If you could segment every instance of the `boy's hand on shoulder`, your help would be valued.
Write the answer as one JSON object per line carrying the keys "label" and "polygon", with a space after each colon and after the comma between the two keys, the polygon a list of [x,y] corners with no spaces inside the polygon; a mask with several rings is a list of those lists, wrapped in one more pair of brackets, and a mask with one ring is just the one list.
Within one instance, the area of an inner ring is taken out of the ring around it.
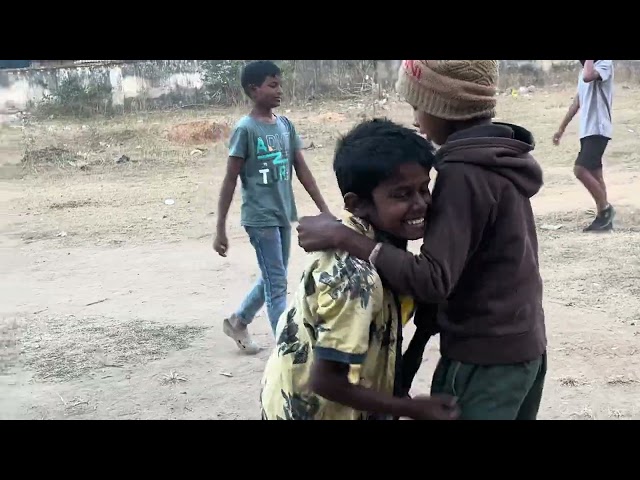
{"label": "boy's hand on shoulder", "polygon": [[336,236],[340,233],[340,229],[347,228],[333,215],[329,212],[324,212],[316,216],[301,217],[297,229],[299,246],[308,252],[322,251],[336,247]]}
{"label": "boy's hand on shoulder", "polygon": [[458,418],[460,413],[456,398],[448,395],[435,395],[433,396],[419,396],[415,397],[411,400],[413,404],[413,411],[410,417],[415,420],[454,420]]}
{"label": "boy's hand on shoulder", "polygon": [[218,232],[214,238],[213,244],[213,248],[221,257],[225,257],[228,249],[228,240],[225,232]]}

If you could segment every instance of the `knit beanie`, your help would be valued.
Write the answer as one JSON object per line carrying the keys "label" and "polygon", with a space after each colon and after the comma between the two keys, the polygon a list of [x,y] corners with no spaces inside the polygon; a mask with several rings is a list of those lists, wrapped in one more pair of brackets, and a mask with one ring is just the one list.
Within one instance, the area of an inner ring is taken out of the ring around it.
{"label": "knit beanie", "polygon": [[404,60],[400,69],[396,89],[413,107],[439,118],[447,120],[467,120],[475,118],[493,118],[496,114],[496,90],[498,78],[498,60]]}

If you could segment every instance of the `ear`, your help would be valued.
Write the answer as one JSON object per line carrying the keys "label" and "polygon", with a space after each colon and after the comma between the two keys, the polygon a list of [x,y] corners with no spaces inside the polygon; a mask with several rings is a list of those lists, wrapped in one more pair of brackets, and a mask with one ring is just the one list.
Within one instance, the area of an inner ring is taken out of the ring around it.
{"label": "ear", "polygon": [[371,204],[370,202],[361,198],[354,193],[348,192],[344,197],[344,201],[345,209],[356,216],[364,219],[368,218],[370,214]]}

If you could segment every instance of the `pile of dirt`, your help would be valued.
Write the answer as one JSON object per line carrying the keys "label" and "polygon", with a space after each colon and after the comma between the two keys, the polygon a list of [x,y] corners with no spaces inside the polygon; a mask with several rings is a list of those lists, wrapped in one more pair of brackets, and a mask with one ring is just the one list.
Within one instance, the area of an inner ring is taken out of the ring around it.
{"label": "pile of dirt", "polygon": [[167,136],[170,141],[181,144],[197,144],[214,143],[226,140],[231,132],[230,126],[223,123],[218,123],[211,121],[196,121],[175,125],[170,128]]}
{"label": "pile of dirt", "polygon": [[51,381],[66,381],[80,377],[93,370],[108,367],[119,367],[143,364],[166,357],[171,352],[188,348],[194,340],[202,336],[208,327],[198,326],[165,324],[138,320],[121,322],[101,317],[78,317],[68,315],[35,320],[29,324],[21,342],[24,365],[34,372],[35,378]]}

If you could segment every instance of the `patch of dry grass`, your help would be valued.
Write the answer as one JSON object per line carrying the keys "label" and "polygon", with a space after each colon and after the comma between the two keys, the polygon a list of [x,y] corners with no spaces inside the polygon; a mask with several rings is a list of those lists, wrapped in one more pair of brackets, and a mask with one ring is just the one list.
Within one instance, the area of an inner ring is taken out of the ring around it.
{"label": "patch of dry grass", "polygon": [[565,387],[575,387],[582,386],[588,384],[584,380],[572,377],[563,377],[559,379],[560,384]]}
{"label": "patch of dry grass", "polygon": [[0,321],[0,375],[8,372],[17,362],[19,355],[19,351],[18,342],[21,335],[21,330],[18,321],[14,318],[2,318]]}
{"label": "patch of dry grass", "polygon": [[629,376],[623,375],[617,375],[608,379],[607,382],[608,385],[617,386],[626,385],[630,385],[638,383],[637,379]]}
{"label": "patch of dry grass", "polygon": [[625,415],[622,411],[615,409],[609,409],[608,414],[610,418],[619,419],[620,419],[626,416]]}
{"label": "patch of dry grass", "polygon": [[[556,300],[569,302],[573,305],[597,309],[624,321],[635,321],[640,307],[640,243],[637,238],[637,234],[632,231],[603,234],[597,237],[583,234],[578,226],[551,232],[540,231],[540,261],[546,289]],[[547,222],[558,221],[546,218]]]}
{"label": "patch of dry grass", "polygon": [[[25,147],[24,163],[28,173],[43,173],[35,167],[43,165],[42,158],[60,159],[57,163],[59,167],[69,164],[68,157],[73,159],[72,163],[84,165],[86,170],[91,169],[102,172],[111,170],[118,165],[114,162],[125,154],[137,168],[172,166],[176,164],[188,162],[191,158],[190,152],[194,149],[169,140],[171,129],[178,124],[196,120],[206,123],[217,122],[226,126],[230,119],[228,111],[208,110],[203,112],[181,111],[155,112],[118,116],[111,118],[99,117],[74,121],[70,119],[40,121],[32,119],[26,122],[24,129]],[[211,147],[211,142],[203,137],[202,146]],[[65,155],[46,155],[54,150],[56,154],[64,151]]]}
{"label": "patch of dry grass", "polygon": [[[576,116],[567,129],[559,146],[554,146],[551,140],[572,101],[576,89],[564,87],[542,89],[528,97],[500,96],[498,102],[499,121],[516,122],[531,130],[536,141],[535,157],[542,163],[543,167],[560,166],[572,167],[579,149],[578,128],[579,122]],[[640,137],[640,110],[637,109],[640,93],[637,89],[626,89],[618,85],[615,92],[614,109],[614,128],[613,139],[609,146],[605,155],[605,162],[609,165],[637,169],[640,153],[637,148]]]}
{"label": "patch of dry grass", "polygon": [[576,420],[595,420],[597,419],[595,414],[593,410],[589,407],[585,407],[579,411],[571,413],[570,418]]}
{"label": "patch of dry grass", "polygon": [[[196,121],[204,123],[215,122],[221,125],[231,125],[247,111],[239,109],[207,109],[198,111],[184,110],[130,114],[110,118],[100,117],[85,119],[26,120],[23,129],[4,129],[0,139],[6,138],[5,148],[38,152],[54,148],[67,153],[61,157],[70,156],[99,170],[113,166],[115,159],[126,154],[138,168],[189,162],[191,148],[168,140],[171,129],[177,125]],[[519,123],[532,131],[536,139],[536,155],[545,167],[557,165],[570,166],[574,161],[578,146],[576,118],[570,125],[560,146],[555,148],[550,139],[571,102],[575,89],[563,87],[536,90],[531,96],[498,96],[498,120]],[[283,107],[283,112],[295,121],[299,131],[309,137],[322,137],[322,141],[315,141],[332,150],[332,141],[338,132],[343,131],[357,121],[372,116],[389,116],[410,125],[412,116],[410,107],[392,100],[386,106],[378,105],[367,97],[349,101],[312,103],[292,110]],[[636,108],[640,92],[635,89],[618,89],[616,93],[614,139],[608,150],[607,158],[612,165],[633,166],[637,160],[636,146],[640,136],[640,112]],[[202,147],[211,147],[208,137],[204,136]]]}
{"label": "patch of dry grass", "polygon": [[26,147],[22,125],[8,125],[0,124],[0,165],[4,166],[3,170],[9,167],[20,164],[23,155]]}
{"label": "patch of dry grass", "polygon": [[169,374],[162,375],[161,384],[164,385],[176,385],[183,382],[187,382],[187,378],[183,376],[172,370]]}
{"label": "patch of dry grass", "polygon": [[52,381],[67,381],[82,376],[93,370],[105,367],[121,367],[127,365],[136,365],[163,358],[170,352],[188,348],[194,340],[202,335],[208,327],[164,324],[145,321],[137,321],[119,322],[96,317],[78,317],[69,315],[62,317],[49,317],[44,320],[30,322],[22,339],[22,359],[26,367],[34,371],[37,379]]}

